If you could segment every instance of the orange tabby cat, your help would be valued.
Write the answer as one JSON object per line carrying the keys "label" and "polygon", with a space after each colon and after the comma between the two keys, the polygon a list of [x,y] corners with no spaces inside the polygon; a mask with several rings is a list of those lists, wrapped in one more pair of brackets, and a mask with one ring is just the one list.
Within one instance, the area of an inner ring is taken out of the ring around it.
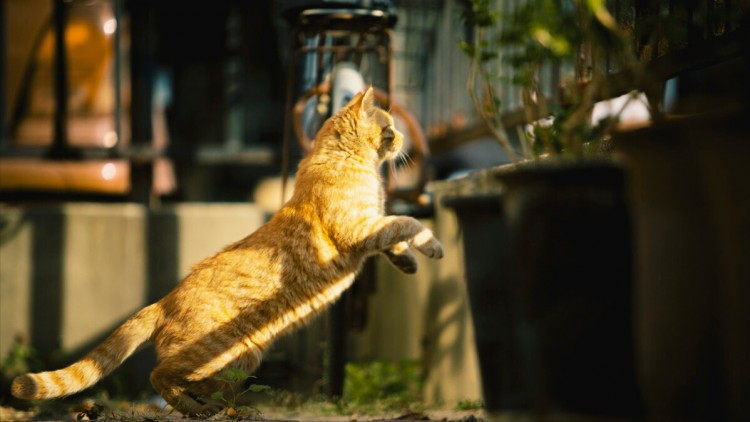
{"label": "orange tabby cat", "polygon": [[416,272],[417,264],[410,246],[429,257],[442,258],[443,247],[428,229],[410,216],[383,216],[383,197],[379,168],[383,161],[396,157],[402,145],[402,135],[395,129],[391,115],[373,105],[372,89],[368,89],[325,123],[316,139],[313,152],[299,164],[294,195],[272,219],[254,233],[194,266],[191,273],[168,295],[134,315],[101,344],[81,360],[62,370],[19,376],[12,383],[12,395],[25,399],[45,399],[69,395],[91,386],[117,367],[143,343],[154,341],[159,363],[151,374],[152,385],[167,402],[184,414],[208,416],[222,408],[210,395],[227,387],[213,378],[225,367],[237,367],[249,372],[257,368],[263,352],[276,337],[303,323],[338,298],[351,285],[366,256],[381,252],[397,267],[407,273]]}

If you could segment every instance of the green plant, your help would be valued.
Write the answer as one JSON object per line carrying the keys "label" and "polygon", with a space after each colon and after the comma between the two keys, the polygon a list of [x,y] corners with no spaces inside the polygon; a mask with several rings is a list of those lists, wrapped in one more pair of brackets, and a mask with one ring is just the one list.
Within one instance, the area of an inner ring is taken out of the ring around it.
{"label": "green plant", "polygon": [[455,409],[458,410],[463,411],[478,410],[484,408],[484,402],[481,400],[460,400],[456,405]]}
{"label": "green plant", "polygon": [[[500,97],[500,89],[515,87],[519,92],[524,122],[530,126],[529,130],[518,129],[522,159],[528,159],[545,155],[577,157],[593,150],[591,143],[605,138],[613,128],[619,113],[598,123],[592,123],[590,114],[596,101],[632,91],[634,79],[620,78],[627,83],[623,86],[610,77],[613,69],[638,74],[638,68],[630,41],[631,24],[617,22],[607,9],[604,0],[527,0],[507,14],[501,14],[499,0],[471,0],[461,17],[465,24],[473,30],[473,39],[460,41],[459,47],[472,61],[466,88],[478,115],[514,162],[520,159],[505,134]],[[552,73],[559,74],[557,78],[543,78]],[[510,70],[503,72],[503,64],[509,65]],[[552,79],[552,84],[543,82]]]}
{"label": "green plant", "polygon": [[366,407],[375,405],[390,410],[409,408],[419,403],[421,399],[421,392],[422,382],[419,362],[413,361],[392,362],[380,360],[364,363],[347,363],[345,371],[344,391],[342,405],[346,407],[362,409]]}
{"label": "green plant", "polygon": [[27,341],[21,337],[16,337],[10,347],[7,353],[0,363],[0,404],[12,406],[21,409],[31,409],[39,407],[37,401],[25,401],[15,398],[10,395],[10,390],[12,381],[15,377],[30,372],[37,372],[44,368],[42,362],[38,357],[38,354],[34,348],[29,345]]}
{"label": "green plant", "polygon": [[266,385],[251,383],[244,389],[240,391],[241,386],[245,385],[249,379],[257,378],[238,368],[225,368],[221,374],[214,377],[214,379],[222,383],[222,389],[211,394],[211,398],[220,402],[225,405],[227,416],[236,418],[250,416],[259,416],[259,411],[252,407],[240,404],[239,401],[247,392],[259,393],[270,389],[270,386]]}
{"label": "green plant", "polygon": [[381,415],[392,412],[407,413],[417,412],[422,409],[421,396],[422,385],[420,363],[413,360],[394,362],[383,360],[377,360],[368,362],[350,362],[346,364],[343,397],[330,397],[322,395],[305,396],[301,394],[284,391],[271,391],[268,395],[272,410],[277,411],[281,408],[306,415],[325,416],[350,415]]}
{"label": "green plant", "polygon": [[42,365],[41,359],[39,359],[37,351],[25,341],[18,336],[14,341],[5,357],[0,365],[0,373],[3,379],[11,379],[17,376],[30,372],[35,372],[41,369]]}

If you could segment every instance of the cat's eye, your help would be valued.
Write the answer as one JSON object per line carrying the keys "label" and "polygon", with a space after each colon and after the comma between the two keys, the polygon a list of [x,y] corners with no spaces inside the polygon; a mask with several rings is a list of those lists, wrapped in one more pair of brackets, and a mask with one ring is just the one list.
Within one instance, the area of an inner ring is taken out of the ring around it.
{"label": "cat's eye", "polygon": [[384,128],[382,134],[382,139],[389,142],[393,140],[395,137],[395,130],[392,124]]}

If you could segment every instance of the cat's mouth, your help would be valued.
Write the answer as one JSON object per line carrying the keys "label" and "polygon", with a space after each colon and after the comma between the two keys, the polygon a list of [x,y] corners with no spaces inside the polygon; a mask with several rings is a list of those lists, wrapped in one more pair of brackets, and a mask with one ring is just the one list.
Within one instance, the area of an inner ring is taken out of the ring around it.
{"label": "cat's mouth", "polygon": [[387,150],[385,154],[383,156],[383,161],[399,161],[403,159],[406,154],[405,151],[404,153],[400,147],[397,149],[391,149]]}
{"label": "cat's mouth", "polygon": [[395,160],[402,154],[403,142],[403,135],[392,124],[383,128],[383,132],[381,140],[382,144],[380,148],[385,150],[385,153],[383,154],[384,160]]}

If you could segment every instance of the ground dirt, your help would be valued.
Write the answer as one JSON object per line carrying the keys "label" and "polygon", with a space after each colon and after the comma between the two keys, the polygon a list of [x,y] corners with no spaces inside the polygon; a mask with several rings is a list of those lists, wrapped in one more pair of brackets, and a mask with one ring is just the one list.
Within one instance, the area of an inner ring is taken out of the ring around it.
{"label": "ground dirt", "polygon": [[242,414],[232,412],[220,414],[208,419],[195,419],[187,418],[177,412],[173,412],[150,404],[133,404],[130,409],[123,407],[114,408],[92,403],[83,403],[65,408],[33,408],[29,410],[22,410],[9,407],[0,407],[0,422],[21,421],[69,421],[88,420],[126,422],[161,422],[178,421],[182,422],[201,421],[230,421],[245,420],[289,422],[293,421],[306,422],[321,422],[325,421],[338,422],[436,421],[476,422],[484,420],[483,410],[462,411],[447,409],[434,409],[418,412],[386,412],[382,414],[323,414],[318,410],[273,408],[264,406]]}

